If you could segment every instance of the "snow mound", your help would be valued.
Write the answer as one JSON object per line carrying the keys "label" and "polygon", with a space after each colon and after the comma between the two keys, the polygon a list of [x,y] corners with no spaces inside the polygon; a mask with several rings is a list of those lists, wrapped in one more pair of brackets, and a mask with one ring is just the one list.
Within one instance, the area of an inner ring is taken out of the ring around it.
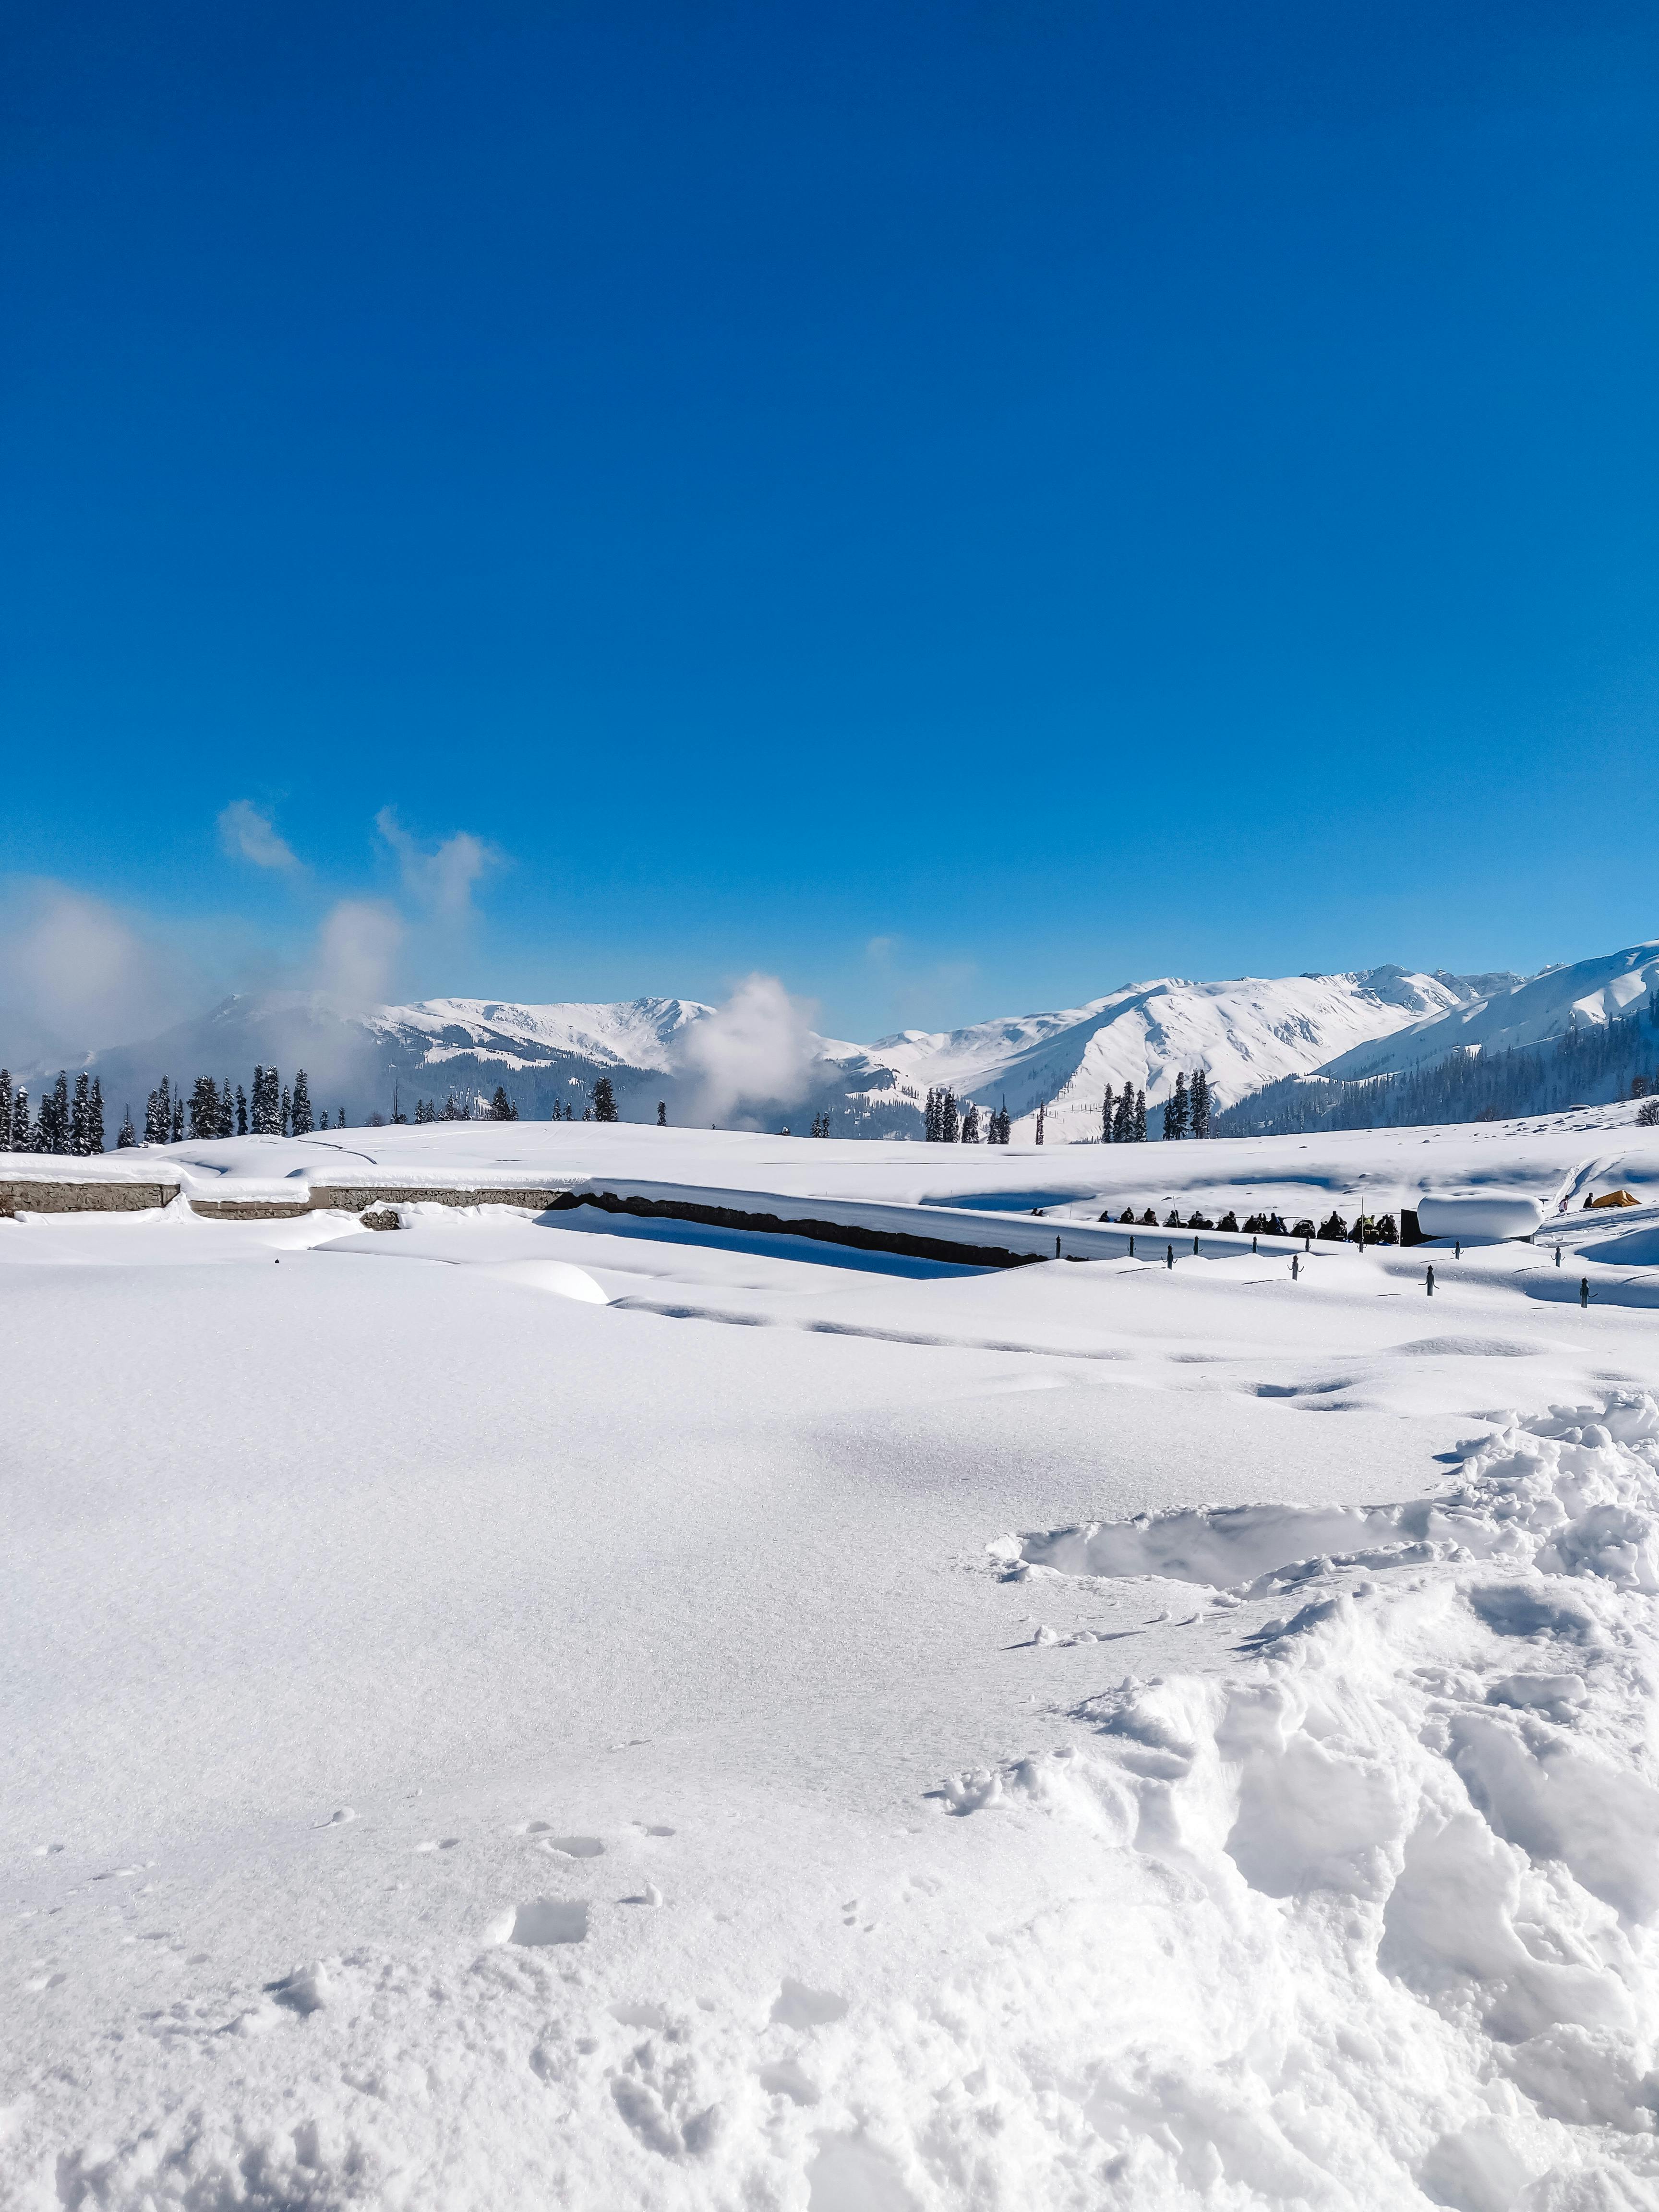
{"label": "snow mound", "polygon": [[1334,1567],[1416,1565],[1437,1560],[1492,1560],[1563,1573],[1591,1573],[1650,1595],[1659,1591],[1659,1487],[1654,1475],[1659,1407],[1645,1393],[1622,1392],[1601,1409],[1559,1407],[1523,1426],[1515,1415],[1465,1462],[1465,1479],[1442,1495],[1365,1509],[1269,1504],[1188,1509],[1000,1538],[988,1549],[1010,1578],[1042,1571],[1097,1578],[1156,1576],[1254,1595],[1316,1579]]}
{"label": "snow mound", "polygon": [[[1470,1458],[1449,1499],[1348,1516],[1270,1508],[1150,1519],[1020,1540],[1020,1551],[1091,1571],[1299,1581],[1305,1602],[1245,1639],[1236,1668],[1122,1685],[1072,1710],[1091,1733],[1085,1746],[951,1778],[937,1794],[957,1818],[1032,1808],[1088,1827],[1112,1851],[1157,1860],[1169,1892],[1143,1948],[1159,1976],[1192,1994],[1193,2012],[1134,1993],[1145,2033],[1100,2066],[1090,2116],[1141,2188],[1135,2203],[1285,2198],[1319,2204],[1437,2203],[1490,2211],[1657,2203],[1655,1920],[1659,1914],[1659,1814],[1653,1592],[1659,1588],[1659,1405],[1623,1392],[1602,1404],[1505,1422]],[[1248,1985],[1257,2006],[1253,2035],[1225,2057],[1196,2008],[1236,2009]],[[1360,1560],[1292,1554],[1393,1530],[1403,1540]]]}

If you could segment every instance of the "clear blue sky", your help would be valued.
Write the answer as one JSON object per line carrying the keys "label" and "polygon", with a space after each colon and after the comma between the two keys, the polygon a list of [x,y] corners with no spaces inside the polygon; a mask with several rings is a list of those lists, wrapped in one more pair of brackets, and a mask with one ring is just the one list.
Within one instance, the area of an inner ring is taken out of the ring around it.
{"label": "clear blue sky", "polygon": [[[228,981],[304,974],[335,902],[379,897],[408,913],[398,988],[532,998],[720,993],[750,968],[776,971],[843,1036],[1078,1001],[1132,977],[1406,963],[1530,967],[1659,933],[1652,856],[1659,828],[1659,12],[1597,1],[1090,6],[1079,0],[360,4],[78,4],[7,11],[0,65],[4,550],[0,870],[90,892]],[[489,846],[446,891],[421,856],[462,830]],[[234,800],[272,823],[281,850],[215,826]]]}

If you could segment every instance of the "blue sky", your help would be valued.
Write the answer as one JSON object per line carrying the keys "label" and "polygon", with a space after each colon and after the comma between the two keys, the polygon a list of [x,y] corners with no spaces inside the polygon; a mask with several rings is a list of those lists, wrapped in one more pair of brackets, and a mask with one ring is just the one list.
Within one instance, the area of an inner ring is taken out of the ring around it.
{"label": "blue sky", "polygon": [[842,1036],[1075,1002],[1130,978],[1405,963],[1532,967],[1652,935],[1659,594],[1659,15],[1638,5],[1426,5],[750,4],[85,5],[9,15],[0,87],[3,592],[0,906],[16,947],[54,899],[127,933],[147,979],[84,1018],[127,1018],[228,984],[319,979],[339,952],[389,989],[536,999],[721,993],[750,969],[777,972]]}

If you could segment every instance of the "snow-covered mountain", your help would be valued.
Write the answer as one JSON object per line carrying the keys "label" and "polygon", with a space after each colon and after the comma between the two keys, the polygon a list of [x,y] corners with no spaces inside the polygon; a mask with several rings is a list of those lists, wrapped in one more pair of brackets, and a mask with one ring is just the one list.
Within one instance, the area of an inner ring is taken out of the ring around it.
{"label": "snow-covered mountain", "polygon": [[1659,984],[1659,939],[1543,971],[1529,979],[1508,978],[1489,994],[1407,1024],[1387,1036],[1356,1046],[1328,1062],[1317,1072],[1334,1077],[1352,1078],[1403,1071],[1438,1060],[1456,1050],[1479,1047],[1489,1052],[1536,1045],[1563,1036],[1571,1025],[1595,1027],[1643,1004]]}
{"label": "snow-covered mountain", "polygon": [[[1006,1102],[1018,1125],[1045,1104],[1054,1142],[1093,1136],[1105,1085],[1143,1087],[1154,1109],[1170,1091],[1176,1069],[1205,1066],[1223,1104],[1274,1078],[1321,1067],[1337,1056],[1480,1009],[1468,978],[1419,974],[1390,966],[1360,973],[1202,983],[1168,978],[1124,986],[1077,1009],[1005,1018],[947,1032],[905,1031],[867,1046],[806,1035],[778,1073],[779,1055],[765,1055],[772,1095],[759,1095],[750,1073],[725,1083],[720,1119],[800,1125],[827,1107],[846,1133],[915,1134],[927,1089],[945,1085],[988,1108]],[[93,1054],[85,1064],[100,1077],[112,1126],[165,1075],[186,1085],[199,1073],[247,1085],[254,1063],[307,1070],[314,1107],[365,1122],[372,1113],[412,1112],[417,1099],[485,1098],[501,1084],[527,1117],[544,1118],[568,1101],[579,1115],[600,1073],[611,1075],[625,1119],[653,1119],[659,1098],[676,1122],[706,1117],[724,1032],[711,1006],[678,998],[535,1006],[453,998],[355,1012],[318,994],[240,994],[153,1039]]]}
{"label": "snow-covered mountain", "polygon": [[1176,1071],[1205,1066],[1218,1103],[1226,1103],[1278,1077],[1315,1068],[1354,1045],[1382,1038],[1423,1017],[1438,1017],[1458,1008],[1455,981],[1388,966],[1361,973],[1200,983],[1169,978],[1127,985],[1078,1010],[994,1021],[946,1033],[902,1032],[870,1048],[914,1091],[944,1083],[988,1106],[1006,1101],[1018,1127],[1044,1103],[1052,1141],[1078,1140],[1097,1133],[1104,1088],[1144,1087],[1150,1107],[1160,1105],[1173,1088]]}

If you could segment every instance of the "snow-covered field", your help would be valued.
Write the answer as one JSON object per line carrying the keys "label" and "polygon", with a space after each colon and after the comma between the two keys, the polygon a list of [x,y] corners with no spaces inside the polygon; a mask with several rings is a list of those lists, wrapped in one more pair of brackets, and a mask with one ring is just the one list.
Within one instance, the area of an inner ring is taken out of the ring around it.
{"label": "snow-covered field", "polygon": [[178,1147],[96,1165],[179,1172],[203,1196],[367,1176],[449,1183],[608,1175],[781,1193],[1097,1212],[1108,1201],[1382,1211],[1427,1189],[1534,1194],[1558,1224],[1533,1245],[1272,1259],[1066,1261],[994,1273],[601,1215],[407,1206],[395,1234],[335,1214],[242,1224],[166,1212],[0,1220],[6,1564],[0,2201],[9,2207],[807,2208],[1419,2207],[1590,2212],[1658,2203],[1659,1355],[1645,1285],[1659,1270],[1659,1213],[1583,1214],[1589,1188],[1659,1200],[1659,1137],[1619,1109],[1547,1124],[1207,1145],[975,1150],[529,1123],[348,1132],[356,1160],[275,1139]]}

